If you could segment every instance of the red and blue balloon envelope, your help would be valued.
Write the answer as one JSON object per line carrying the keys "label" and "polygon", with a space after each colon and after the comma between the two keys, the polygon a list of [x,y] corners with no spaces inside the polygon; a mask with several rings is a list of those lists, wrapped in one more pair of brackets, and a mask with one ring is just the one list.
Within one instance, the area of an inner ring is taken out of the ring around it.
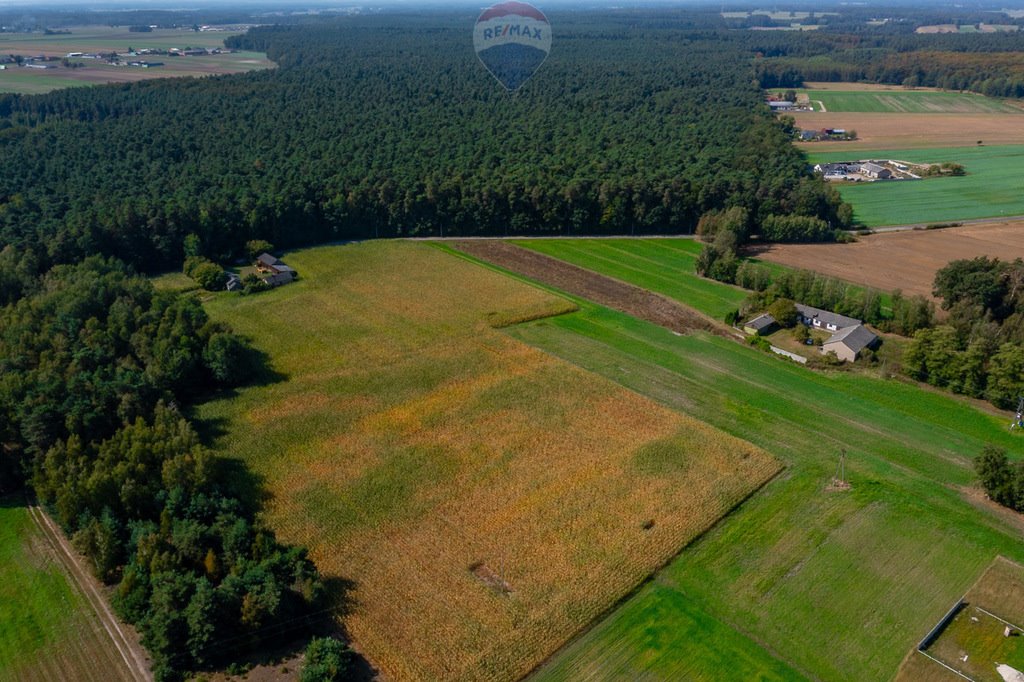
{"label": "red and blue balloon envelope", "polygon": [[551,46],[551,35],[549,22],[541,11],[529,4],[520,2],[503,2],[488,8],[479,16],[474,29],[474,48],[482,63],[503,86],[513,91],[522,86],[535,72],[547,57]]}

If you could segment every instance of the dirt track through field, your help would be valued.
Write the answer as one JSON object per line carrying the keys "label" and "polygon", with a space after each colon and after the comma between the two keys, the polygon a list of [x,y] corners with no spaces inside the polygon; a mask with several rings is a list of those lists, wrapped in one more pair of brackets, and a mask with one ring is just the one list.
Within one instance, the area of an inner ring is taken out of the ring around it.
{"label": "dirt track through field", "polygon": [[89,679],[132,682],[150,682],[153,678],[149,670],[148,659],[138,640],[138,636],[129,628],[121,624],[111,611],[92,576],[82,567],[62,532],[39,506],[29,506],[30,515],[53,548],[55,556],[94,612],[98,623],[109,637],[109,642],[117,652],[117,656],[109,656],[110,663],[118,662],[114,666],[97,669],[89,667],[76,668],[76,676],[88,672],[98,674],[95,678],[90,674]]}
{"label": "dirt track through field", "polygon": [[711,319],[690,308],[660,295],[641,288],[509,243],[495,240],[458,241],[453,246],[466,253],[542,283],[664,327],[678,333],[685,333],[695,330],[703,330],[729,337],[728,333]]}
{"label": "dirt track through field", "polygon": [[792,267],[808,269],[848,281],[887,291],[900,289],[906,294],[919,294],[930,297],[935,273],[953,260],[986,256],[1009,260],[1024,258],[1024,221],[973,225],[954,228],[886,233],[859,237],[857,242],[849,244],[827,244],[771,245],[755,253],[758,258]]}

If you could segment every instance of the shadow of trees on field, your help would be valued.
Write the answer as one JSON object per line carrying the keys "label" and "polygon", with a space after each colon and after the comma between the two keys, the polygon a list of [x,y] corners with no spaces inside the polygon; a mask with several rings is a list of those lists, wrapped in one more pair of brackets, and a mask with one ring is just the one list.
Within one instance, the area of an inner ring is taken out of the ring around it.
{"label": "shadow of trees on field", "polygon": [[[330,637],[347,643],[351,641],[341,619],[351,611],[354,605],[351,595],[356,585],[352,580],[336,577],[324,578],[325,593],[324,608],[310,615],[283,625],[271,636],[264,635],[256,642],[243,642],[236,646],[233,658],[235,662],[234,669],[246,671],[239,677],[231,679],[266,679],[268,674],[273,680],[285,675],[290,677],[301,669],[303,655],[312,638]],[[349,669],[344,679],[358,682],[368,682],[377,679],[378,673],[364,657],[353,651],[351,655]],[[216,673],[216,668],[205,672]]]}

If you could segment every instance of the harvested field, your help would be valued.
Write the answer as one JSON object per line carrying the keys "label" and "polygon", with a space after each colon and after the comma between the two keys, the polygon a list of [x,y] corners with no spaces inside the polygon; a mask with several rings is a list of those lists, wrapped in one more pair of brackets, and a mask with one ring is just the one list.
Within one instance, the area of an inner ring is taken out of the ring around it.
{"label": "harvested field", "polygon": [[494,240],[458,241],[455,246],[466,253],[542,283],[659,325],[679,333],[700,330],[728,335],[723,328],[712,320],[689,307],[640,287],[570,264],[558,259],[505,242]]}
{"label": "harvested field", "polygon": [[300,282],[257,296],[218,295],[206,304],[213,319],[228,322],[268,354],[282,381],[241,391],[202,406],[198,417],[223,429],[219,449],[248,463],[272,495],[264,516],[284,540],[305,544],[325,576],[350,585],[344,622],[358,649],[390,679],[512,680],[526,674],[777,472],[779,463],[761,450],[509,337],[494,325],[575,311],[574,303],[424,243],[372,242],[295,252],[286,260],[303,274]]}
{"label": "harvested field", "polygon": [[979,224],[953,228],[885,233],[859,237],[857,242],[848,244],[775,244],[756,250],[757,258],[792,267],[812,270],[847,281],[887,291],[901,289],[904,293],[930,296],[935,272],[953,260],[983,256],[1005,259],[1024,258],[1024,222],[1000,222]]}
{"label": "harvested field", "polygon": [[797,143],[799,147],[815,152],[890,148],[894,149],[927,148],[942,146],[952,147],[974,145],[980,140],[988,144],[1024,144],[1024,115],[1011,113],[889,113],[869,112],[852,114],[829,111],[825,113],[817,112],[795,112],[791,114],[801,129],[841,128],[856,131],[859,139],[852,141],[822,141]]}

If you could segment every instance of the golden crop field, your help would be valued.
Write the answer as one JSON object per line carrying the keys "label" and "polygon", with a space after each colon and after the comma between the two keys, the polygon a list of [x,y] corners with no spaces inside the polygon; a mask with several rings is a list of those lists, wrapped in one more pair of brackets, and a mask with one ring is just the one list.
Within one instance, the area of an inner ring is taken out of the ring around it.
{"label": "golden crop field", "polygon": [[300,282],[254,297],[220,294],[207,304],[212,318],[228,322],[268,354],[281,379],[204,405],[199,416],[222,427],[221,450],[248,463],[270,493],[265,516],[284,540],[304,544],[326,576],[351,582],[345,625],[359,650],[391,679],[511,680],[528,672],[777,472],[780,464],[764,451],[505,335],[492,324],[573,311],[573,303],[423,243],[402,242],[375,242],[305,250],[284,257],[301,274]]}

